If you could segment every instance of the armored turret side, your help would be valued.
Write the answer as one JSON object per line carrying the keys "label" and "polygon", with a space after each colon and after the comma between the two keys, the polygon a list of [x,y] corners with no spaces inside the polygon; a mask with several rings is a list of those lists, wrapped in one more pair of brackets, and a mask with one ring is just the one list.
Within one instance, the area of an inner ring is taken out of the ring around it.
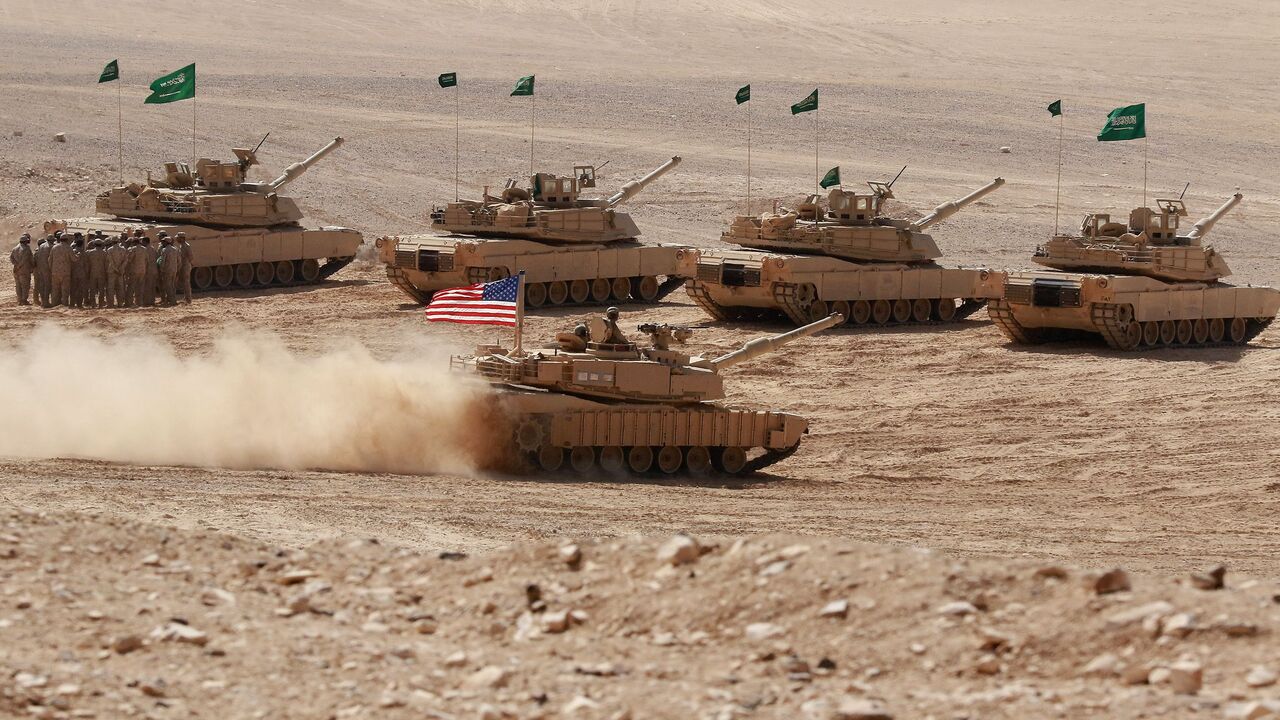
{"label": "armored turret side", "polygon": [[796,450],[809,424],[802,418],[786,413],[729,408],[714,402],[725,397],[720,371],[838,323],[839,318],[833,316],[786,334],[752,341],[736,352],[712,358],[692,357],[670,349],[670,341],[687,339],[690,331],[643,324],[640,329],[655,340],[654,347],[640,348],[601,323],[586,337],[573,333],[562,334],[559,349],[516,355],[485,348],[486,353],[470,360],[470,367],[494,384],[515,426],[513,444],[535,467],[555,472],[567,464],[577,472],[644,473],[656,470],[669,474],[684,470],[697,475],[716,469],[729,474],[752,472],[783,459]]}
{"label": "armored turret side", "polygon": [[1130,214],[1129,224],[1111,223],[1107,214],[1088,215],[1079,236],[1059,236],[1037,249],[1034,259],[1038,264],[1077,272],[1011,272],[1005,277],[1001,298],[990,303],[989,316],[1011,341],[1019,343],[1036,343],[1081,332],[1100,335],[1111,348],[1127,350],[1248,343],[1268,326],[1280,310],[1280,291],[1268,287],[1232,286],[1217,280],[1230,272],[1214,249],[1199,244],[1215,223],[1241,200],[1239,193],[1212,214],[1196,224],[1188,235],[1177,235],[1177,218],[1186,215],[1180,201],[1159,200],[1160,213],[1141,208]]}
{"label": "armored turret side", "polygon": [[359,232],[343,227],[307,228],[300,224],[303,215],[293,200],[277,193],[344,141],[338,137],[309,157],[291,165],[273,182],[255,183],[246,181],[246,169],[258,163],[257,149],[234,148],[235,161],[199,160],[194,173],[186,163],[167,162],[165,179],[125,185],[107,190],[96,198],[96,210],[110,219],[91,218],[49,221],[48,226],[114,237],[139,230],[155,240],[162,231],[172,237],[184,232],[192,246],[194,265],[191,282],[194,290],[237,289],[316,283],[327,278],[352,261],[364,238]]}

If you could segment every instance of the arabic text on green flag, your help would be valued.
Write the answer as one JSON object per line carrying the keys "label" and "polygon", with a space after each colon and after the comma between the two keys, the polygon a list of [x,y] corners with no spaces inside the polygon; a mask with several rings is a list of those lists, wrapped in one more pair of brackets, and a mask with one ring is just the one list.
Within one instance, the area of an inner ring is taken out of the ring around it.
{"label": "arabic text on green flag", "polygon": [[534,87],[535,75],[525,76],[519,79],[510,95],[513,96],[532,96],[534,93]]}
{"label": "arabic text on green flag", "polygon": [[818,89],[815,89],[810,95],[800,102],[791,106],[791,112],[793,115],[807,112],[816,111],[818,108]]}
{"label": "arabic text on green flag", "polygon": [[736,103],[739,105],[750,100],[751,91],[751,87],[749,84],[740,88],[735,95]]}
{"label": "arabic text on green flag", "polygon": [[819,184],[824,189],[841,184],[839,166],[837,166],[830,169],[823,177]]}
{"label": "arabic text on green flag", "polygon": [[1062,115],[1061,100],[1056,100],[1049,105],[1047,109],[1051,114],[1051,116],[1057,116]]}
{"label": "arabic text on green flag", "polygon": [[144,100],[144,104],[160,104],[173,102],[195,97],[196,86],[195,63],[155,80],[150,84],[151,94]]}
{"label": "arabic text on green flag", "polygon": [[457,85],[457,76],[455,72],[450,72],[448,73],[443,73],[438,76],[438,83],[441,88],[453,87]]}
{"label": "arabic text on green flag", "polygon": [[1129,106],[1117,108],[1110,113],[1106,123],[1097,136],[1098,141],[1122,141],[1142,138],[1146,137],[1145,128],[1145,104],[1141,103]]}
{"label": "arabic text on green flag", "polygon": [[114,81],[119,79],[119,75],[118,60],[113,60],[106,64],[106,65],[100,74],[98,81],[99,84],[107,82]]}

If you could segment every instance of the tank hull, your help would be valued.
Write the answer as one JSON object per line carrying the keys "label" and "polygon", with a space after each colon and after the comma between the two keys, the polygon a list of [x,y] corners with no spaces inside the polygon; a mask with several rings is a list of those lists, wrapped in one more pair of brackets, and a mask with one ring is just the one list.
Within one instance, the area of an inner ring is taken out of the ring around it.
{"label": "tank hull", "polygon": [[574,396],[517,387],[504,387],[499,393],[513,423],[513,447],[532,467],[551,472],[567,470],[629,474],[697,474],[715,472],[733,475],[748,474],[780,461],[795,452],[808,429],[807,419],[788,413],[735,409],[712,403],[673,405],[597,401]]}
{"label": "tank hull", "polygon": [[690,297],[715,319],[729,319],[754,312],[777,312],[799,326],[838,311],[847,318],[846,325],[922,324],[959,321],[981,308],[988,299],[1001,297],[1001,273],[983,269],[947,268],[931,263],[884,263],[856,262],[824,256],[775,254],[755,251],[707,250],[686,254],[684,273],[692,277],[685,284]]}
{"label": "tank hull", "polygon": [[307,228],[289,225],[272,227],[215,229],[204,226],[90,218],[50,222],[49,228],[64,227],[66,231],[87,233],[100,230],[109,237],[117,237],[121,231],[140,229],[155,243],[158,232],[163,231],[172,236],[179,232],[185,233],[192,248],[193,259],[192,288],[198,291],[253,288],[317,283],[327,278],[351,262],[363,241],[362,233],[342,227]]}
{"label": "tank hull", "polygon": [[1127,350],[1245,344],[1262,332],[1280,311],[1280,291],[1266,287],[1240,287],[1222,283],[1166,282],[1145,276],[1097,275],[1047,272],[1009,272],[1005,278],[1002,297],[987,306],[991,319],[1013,343],[1030,344],[1046,341],[1066,330],[1097,334],[1112,348]]}
{"label": "tank hull", "polygon": [[658,301],[681,284],[680,267],[688,247],[672,245],[651,245],[628,241],[606,244],[558,246],[520,239],[488,239],[452,236],[421,235],[379,238],[375,243],[391,283],[417,302],[427,303],[435,291],[499,279],[525,271],[526,308],[562,305],[649,303]]}
{"label": "tank hull", "polygon": [[432,230],[442,233],[491,238],[516,238],[563,244],[596,244],[636,239],[641,233],[630,215],[607,207],[585,207],[559,210],[540,209],[514,217],[467,211],[461,208],[449,208],[432,213]]}

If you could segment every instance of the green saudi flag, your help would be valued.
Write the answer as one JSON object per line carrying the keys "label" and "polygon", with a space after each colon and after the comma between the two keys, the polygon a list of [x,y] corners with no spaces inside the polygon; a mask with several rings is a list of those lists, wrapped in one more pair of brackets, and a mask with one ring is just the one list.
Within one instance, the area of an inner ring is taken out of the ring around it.
{"label": "green saudi flag", "polygon": [[457,85],[457,77],[456,72],[451,72],[447,73],[443,73],[438,76],[438,82],[440,87],[443,88],[453,87]]}
{"label": "green saudi flag", "polygon": [[195,97],[196,84],[195,63],[155,80],[150,85],[151,94],[144,100],[144,104],[165,104]]}
{"label": "green saudi flag", "polygon": [[1058,99],[1048,105],[1047,109],[1051,114],[1051,116],[1057,116],[1062,115],[1061,101],[1062,100]]}
{"label": "green saudi flag", "polygon": [[113,60],[106,64],[106,65],[100,74],[98,81],[99,84],[112,81],[118,80],[119,78],[118,60]]}
{"label": "green saudi flag", "polygon": [[750,100],[751,92],[751,87],[749,84],[739,88],[735,96],[736,103],[739,105]]}
{"label": "green saudi flag", "polygon": [[510,95],[513,96],[532,96],[534,93],[534,87],[535,75],[525,76],[519,79]]}
{"label": "green saudi flag", "polygon": [[823,177],[819,184],[824,189],[841,184],[839,169],[839,165],[830,169]]}
{"label": "green saudi flag", "polygon": [[1106,123],[1097,136],[1098,141],[1122,141],[1142,138],[1146,138],[1145,127],[1145,103],[1117,108],[1110,113]]}
{"label": "green saudi flag", "polygon": [[818,108],[818,89],[815,89],[810,95],[800,102],[791,106],[791,112],[793,115],[807,112],[816,111]]}

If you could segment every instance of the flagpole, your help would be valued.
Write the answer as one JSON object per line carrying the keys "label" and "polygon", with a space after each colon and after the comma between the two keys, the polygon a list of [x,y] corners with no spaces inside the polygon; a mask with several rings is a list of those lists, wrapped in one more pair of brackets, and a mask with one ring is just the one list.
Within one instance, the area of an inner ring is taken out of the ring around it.
{"label": "flagpole", "polygon": [[[819,184],[820,180],[819,175],[818,142],[818,114],[819,110],[815,107],[814,113],[815,127],[815,196],[820,194]],[[815,215],[815,221],[819,218]]]}
{"label": "flagpole", "polygon": [[123,140],[122,123],[122,99],[121,82],[118,77],[116,81],[117,86],[118,104],[118,165],[121,185],[123,185],[123,157],[122,144]]}
{"label": "flagpole", "polygon": [[455,76],[455,176],[455,203],[459,200],[460,196],[459,191],[459,167],[460,145],[460,104],[459,87],[456,82]]}
{"label": "flagpole", "polygon": [[1058,149],[1057,190],[1055,201],[1055,237],[1059,232],[1059,219],[1060,201],[1061,181],[1063,136],[1064,114],[1059,113],[1060,123],[1060,129]]}
{"label": "flagpole", "polygon": [[514,353],[518,355],[522,350],[522,328],[524,316],[525,286],[525,275],[524,271],[520,271],[518,275],[518,283],[516,303],[516,322],[514,344]]}
{"label": "flagpole", "polygon": [[534,177],[534,135],[535,117],[536,97],[537,96],[531,93],[531,125],[530,148],[530,177]]}
{"label": "flagpole", "polygon": [[196,98],[193,93],[192,98],[193,102],[192,106],[193,110],[192,139],[192,161],[190,169],[191,174],[195,172],[196,160]]}
{"label": "flagpole", "polygon": [[751,103],[749,98],[746,103],[748,107],[747,113],[748,117],[747,136],[747,176],[746,215],[751,216],[751,113]]}

